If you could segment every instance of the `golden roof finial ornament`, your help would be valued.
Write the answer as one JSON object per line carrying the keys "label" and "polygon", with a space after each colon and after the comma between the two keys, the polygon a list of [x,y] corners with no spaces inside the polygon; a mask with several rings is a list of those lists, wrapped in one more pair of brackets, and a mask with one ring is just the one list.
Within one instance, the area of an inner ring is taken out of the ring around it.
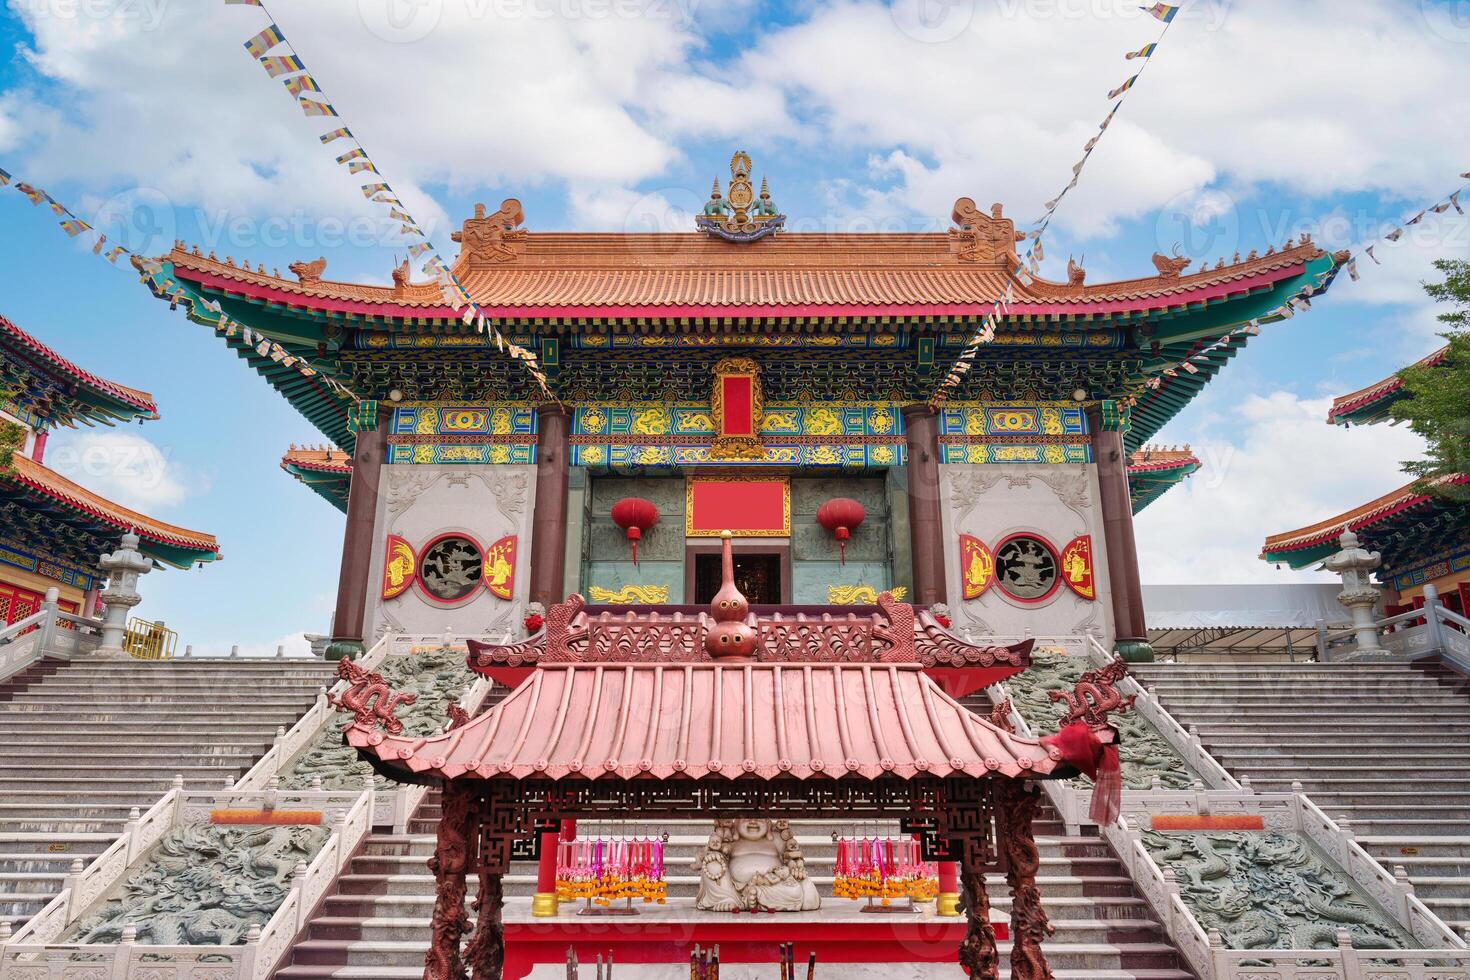
{"label": "golden roof finial ornament", "polygon": [[732,156],[730,164],[731,176],[728,193],[722,197],[717,177],[711,197],[696,220],[696,226],[710,235],[732,242],[751,242],[775,233],[784,225],[785,216],[779,213],[770,195],[767,181],[763,177],[759,198],[755,194],[750,178],[752,163],[749,155],[741,149]]}

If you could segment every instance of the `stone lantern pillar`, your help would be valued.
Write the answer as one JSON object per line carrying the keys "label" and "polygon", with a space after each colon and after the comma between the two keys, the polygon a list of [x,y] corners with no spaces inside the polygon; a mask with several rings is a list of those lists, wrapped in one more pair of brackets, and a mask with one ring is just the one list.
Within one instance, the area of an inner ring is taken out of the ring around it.
{"label": "stone lantern pillar", "polygon": [[1379,653],[1385,651],[1380,642],[1374,612],[1382,593],[1381,589],[1372,583],[1371,572],[1381,564],[1381,553],[1363,550],[1356,534],[1349,530],[1344,530],[1339,539],[1341,550],[1325,559],[1324,568],[1342,577],[1343,589],[1337,596],[1339,603],[1349,610],[1356,635],[1358,653]]}
{"label": "stone lantern pillar", "polygon": [[125,653],[123,646],[127,621],[132,609],[143,599],[136,588],[139,577],[152,570],[152,561],[138,550],[140,539],[134,532],[123,535],[119,549],[99,559],[99,567],[107,574],[108,586],[100,595],[104,605],[101,645],[96,652],[100,655],[121,655]]}

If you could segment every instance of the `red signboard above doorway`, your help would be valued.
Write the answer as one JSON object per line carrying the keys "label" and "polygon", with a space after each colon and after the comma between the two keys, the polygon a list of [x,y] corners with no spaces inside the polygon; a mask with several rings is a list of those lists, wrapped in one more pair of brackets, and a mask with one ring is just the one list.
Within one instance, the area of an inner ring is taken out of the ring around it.
{"label": "red signboard above doorway", "polygon": [[736,537],[764,537],[789,536],[791,528],[790,483],[786,479],[719,478],[690,478],[688,484],[686,506],[686,535],[697,537],[714,537],[729,529]]}

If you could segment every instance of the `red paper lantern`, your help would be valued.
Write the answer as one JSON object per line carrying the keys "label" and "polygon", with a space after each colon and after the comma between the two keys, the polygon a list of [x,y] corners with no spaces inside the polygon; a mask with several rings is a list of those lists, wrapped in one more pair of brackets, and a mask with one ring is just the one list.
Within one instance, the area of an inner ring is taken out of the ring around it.
{"label": "red paper lantern", "polygon": [[817,522],[833,534],[839,544],[841,562],[845,565],[845,542],[849,539],[851,530],[859,526],[865,518],[865,509],[858,501],[848,498],[833,498],[822,505],[818,510],[816,516]]}
{"label": "red paper lantern", "polygon": [[642,538],[642,532],[655,526],[659,519],[659,513],[656,507],[651,501],[641,498],[623,498],[614,504],[611,510],[611,517],[615,524],[624,529],[628,540],[632,542],[632,560],[637,565],[637,542]]}

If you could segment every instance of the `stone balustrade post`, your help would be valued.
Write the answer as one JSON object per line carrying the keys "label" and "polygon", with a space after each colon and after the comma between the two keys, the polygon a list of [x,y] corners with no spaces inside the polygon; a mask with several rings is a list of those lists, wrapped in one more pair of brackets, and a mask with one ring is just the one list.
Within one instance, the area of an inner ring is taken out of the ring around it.
{"label": "stone balustrade post", "polygon": [[46,590],[40,611],[46,614],[42,622],[37,641],[36,652],[43,656],[51,652],[54,647],[58,625],[57,618],[59,611],[59,589],[52,587]]}
{"label": "stone balustrade post", "polygon": [[1444,633],[1444,624],[1439,614],[1444,605],[1434,584],[1426,584],[1424,588],[1424,614],[1431,652],[1442,654],[1447,652]]}
{"label": "stone balustrade post", "polygon": [[1361,962],[1353,946],[1351,933],[1346,928],[1338,928],[1336,932],[1336,940],[1342,967],[1342,980],[1361,980],[1362,976]]}

